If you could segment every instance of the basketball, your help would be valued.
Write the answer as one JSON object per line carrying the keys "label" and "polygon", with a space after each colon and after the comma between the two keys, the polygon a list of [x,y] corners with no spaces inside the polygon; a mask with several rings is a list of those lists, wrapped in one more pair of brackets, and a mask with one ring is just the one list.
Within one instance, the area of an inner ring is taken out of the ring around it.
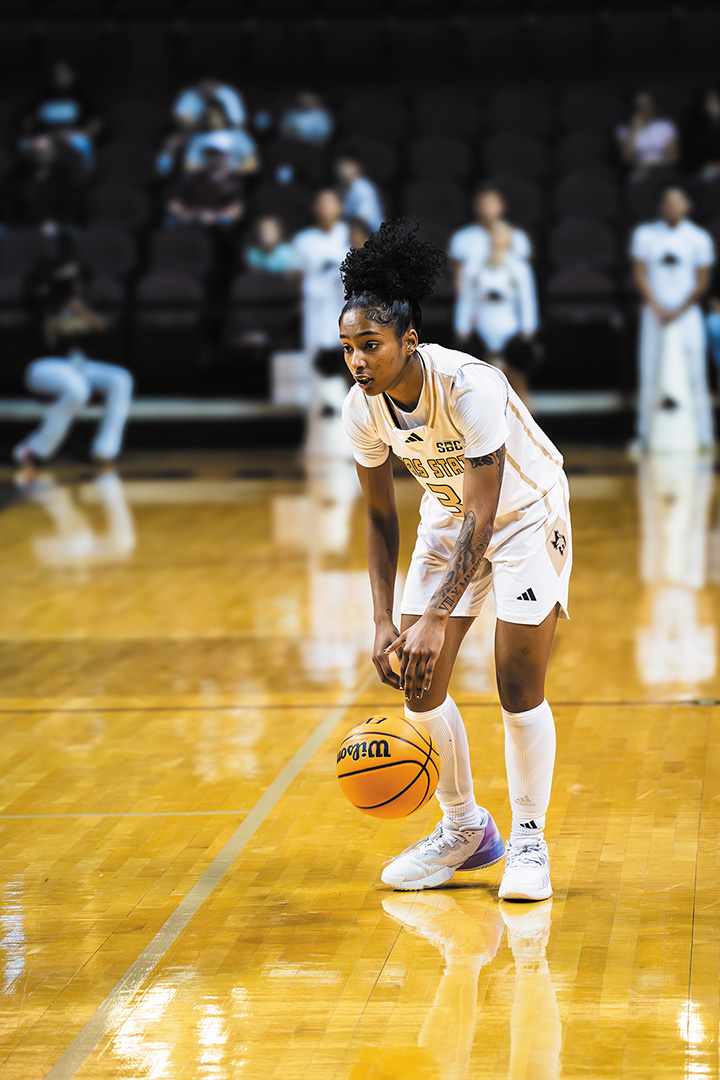
{"label": "basketball", "polygon": [[401,716],[379,716],[369,718],[354,727],[341,743],[337,756],[337,774],[342,792],[354,807],[373,817],[390,820],[405,817],[422,807],[434,794],[439,780],[440,756],[429,733]]}

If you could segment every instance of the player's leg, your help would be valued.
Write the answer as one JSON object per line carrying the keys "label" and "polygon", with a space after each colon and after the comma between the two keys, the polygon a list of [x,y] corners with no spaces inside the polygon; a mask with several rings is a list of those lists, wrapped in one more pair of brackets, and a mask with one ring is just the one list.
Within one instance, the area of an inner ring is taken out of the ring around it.
{"label": "player's leg", "polygon": [[560,609],[559,603],[538,626],[497,621],[495,651],[497,680],[504,720],[506,766],[512,814],[511,836],[508,844],[506,868],[499,894],[501,899],[545,899],[551,895],[549,861],[543,833],[551,793],[556,747],[555,725],[551,708],[545,697],[545,678],[552,642]]}
{"label": "player's leg", "polygon": [[[504,845],[491,814],[475,800],[467,735],[460,711],[447,690],[459,648],[475,618],[459,616],[448,619],[443,649],[434,668],[432,687],[420,698],[406,701],[405,716],[414,724],[427,730],[438,748],[441,760],[440,779],[436,793],[444,816],[433,834],[413,846],[389,863],[381,876],[384,882],[400,889],[420,889],[444,884],[460,869],[475,869],[494,864],[504,855]],[[401,630],[406,630],[419,619],[420,615],[402,615]]]}
{"label": "player's leg", "polygon": [[92,388],[102,394],[105,399],[105,410],[92,445],[92,456],[98,460],[107,461],[114,460],[120,452],[125,427],[129,413],[133,390],[133,379],[131,374],[120,366],[87,360],[83,370]]}
{"label": "player's leg", "polygon": [[89,398],[91,390],[83,374],[64,359],[47,358],[35,361],[29,365],[25,378],[27,388],[33,393],[57,398],[46,413],[39,427],[24,439],[13,451],[14,460],[22,461],[30,457],[45,459],[52,457],[64,441],[77,414]]}

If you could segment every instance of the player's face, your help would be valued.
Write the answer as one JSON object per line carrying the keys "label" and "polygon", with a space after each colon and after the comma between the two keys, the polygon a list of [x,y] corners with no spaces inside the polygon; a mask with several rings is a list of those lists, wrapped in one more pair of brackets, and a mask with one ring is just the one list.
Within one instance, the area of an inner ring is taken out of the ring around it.
{"label": "player's face", "polygon": [[401,399],[404,385],[408,378],[408,363],[417,349],[417,333],[413,328],[399,339],[392,326],[384,326],[369,319],[361,309],[353,309],[343,316],[340,323],[340,337],[347,365],[355,381],[368,396],[376,396],[382,393],[396,391]]}

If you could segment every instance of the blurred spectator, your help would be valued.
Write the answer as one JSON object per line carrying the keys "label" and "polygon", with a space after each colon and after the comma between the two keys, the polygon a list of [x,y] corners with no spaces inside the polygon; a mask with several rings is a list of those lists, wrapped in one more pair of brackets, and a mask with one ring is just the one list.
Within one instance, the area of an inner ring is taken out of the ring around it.
{"label": "blurred spectator", "polygon": [[313,215],[317,224],[297,234],[293,242],[294,266],[302,277],[303,299],[303,345],[308,356],[317,360],[319,353],[329,351],[335,353],[339,352],[338,320],[344,304],[344,291],[338,268],[350,248],[349,228],[342,218],[342,205],[337,194],[330,189],[318,192],[313,205]]}
{"label": "blurred spectator", "polygon": [[113,460],[120,451],[132,395],[133,381],[129,372],[119,366],[88,360],[84,351],[84,342],[94,333],[104,330],[105,320],[89,306],[84,298],[88,275],[80,265],[70,258],[47,263],[36,270],[28,282],[29,295],[41,321],[44,342],[53,355],[30,363],[26,373],[26,385],[31,392],[56,398],[40,426],[23,440],[13,451],[13,458],[20,463],[30,463],[36,459],[46,460],[54,455],[67,437],[73,421],[95,391],[106,399],[106,410],[92,445],[91,456],[101,462]]}
{"label": "blurred spectator", "polygon": [[707,379],[705,328],[699,302],[707,290],[714,258],[713,241],[707,232],[689,220],[691,202],[682,188],[670,187],[664,191],[660,204],[660,220],[636,227],[632,236],[631,251],[635,283],[644,302],[641,315],[639,349],[638,439],[641,447],[647,447],[653,413],[658,406],[656,391],[665,327],[675,322],[680,331],[700,445],[708,448],[713,442],[712,415]]}
{"label": "blurred spectator", "polygon": [[[491,234],[498,223],[505,223],[505,201],[500,191],[491,184],[479,188],[474,201],[475,222],[457,231],[451,238],[449,252],[455,271],[455,288],[457,299],[455,311],[455,332],[460,341],[467,340],[474,328],[473,321],[477,306],[479,274],[491,254]],[[531,245],[527,234],[515,226],[510,226],[510,254],[517,260],[529,260],[531,253]]]}
{"label": "blurred spectator", "polygon": [[350,244],[353,248],[360,249],[371,235],[371,231],[364,219],[354,218],[348,221]]}
{"label": "blurred spectator", "polygon": [[215,144],[209,144],[204,147],[201,167],[198,171],[186,172],[171,192],[167,207],[168,216],[166,225],[186,224],[198,224],[208,227],[233,225],[240,220],[244,212],[244,185],[242,179],[230,169],[227,153]]}
{"label": "blurred spectator", "polygon": [[322,100],[316,93],[305,91],[298,95],[294,106],[286,111],[281,118],[280,127],[281,136],[296,139],[318,145],[325,144],[333,132],[333,121],[329,110],[323,105]]}
{"label": "blurred spectator", "polygon": [[246,174],[255,171],[260,167],[256,144],[248,132],[242,128],[228,128],[223,110],[214,105],[207,109],[205,121],[205,130],[190,137],[185,154],[184,163],[187,169],[196,169],[202,167],[203,155],[206,148],[211,147],[226,153],[228,166],[234,172]]}
{"label": "blurred spectator", "polygon": [[39,228],[47,235],[54,235],[61,226],[79,223],[83,215],[85,195],[84,172],[80,158],[76,151],[49,135],[39,135],[28,140],[23,151],[5,179],[0,190],[0,215],[3,222],[15,226]]}
{"label": "blurred spectator", "polygon": [[703,179],[711,180],[720,173],[720,93],[717,88],[707,87],[699,94],[687,113],[683,129],[683,146],[686,165],[689,171],[700,174]]}
{"label": "blurred spectator", "polygon": [[93,164],[93,141],[101,131],[102,125],[96,114],[86,90],[79,81],[76,73],[69,63],[60,59],[53,64],[46,85],[31,104],[22,120],[21,126],[24,134],[30,136],[49,133],[61,136],[81,153],[89,166]]}
{"label": "blurred spectator", "polygon": [[294,259],[292,246],[284,240],[283,231],[280,221],[273,217],[264,217],[257,221],[254,231],[254,242],[246,249],[245,258],[247,266],[251,269],[271,273],[284,273],[294,269]]}
{"label": "blurred spectator", "polygon": [[501,220],[497,220],[490,230],[490,250],[485,260],[478,265],[456,307],[456,331],[459,344],[465,346],[474,333],[478,337],[484,358],[505,371],[512,386],[523,400],[528,400],[527,373],[535,357],[529,345],[538,328],[537,301],[534,275],[527,261],[513,254],[513,229]]}
{"label": "blurred spectator", "polygon": [[657,104],[653,95],[645,90],[635,95],[633,111],[628,123],[619,127],[616,133],[623,162],[639,170],[672,165],[677,162],[679,154],[677,127],[672,120],[658,116]]}
{"label": "blurred spectator", "polygon": [[358,218],[366,222],[371,231],[377,231],[384,217],[377,189],[373,182],[365,176],[361,162],[351,154],[345,154],[336,161],[336,174],[339,181],[343,212],[346,219]]}
{"label": "blurred spectator", "polygon": [[220,80],[205,78],[195,84],[182,90],[172,106],[172,115],[179,127],[183,129],[200,127],[206,119],[208,111],[214,107],[220,107],[224,114],[225,122],[223,126],[230,128],[244,127],[247,123],[247,112],[244,101],[239,91],[231,85]]}

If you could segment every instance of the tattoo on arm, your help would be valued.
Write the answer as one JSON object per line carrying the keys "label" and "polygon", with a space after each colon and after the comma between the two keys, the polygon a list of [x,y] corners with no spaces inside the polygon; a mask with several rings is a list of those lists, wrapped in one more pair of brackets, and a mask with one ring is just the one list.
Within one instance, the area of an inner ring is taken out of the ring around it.
{"label": "tattoo on arm", "polygon": [[503,478],[505,459],[505,446],[489,455],[478,458],[470,458],[466,459],[474,470],[479,467],[495,465],[497,472],[499,482],[501,483]]}
{"label": "tattoo on arm", "polygon": [[[469,510],[466,514],[443,581],[430,600],[428,607],[443,611],[450,612],[459,600],[476,571],[491,540],[494,524],[494,519],[479,527],[474,511]],[[506,449],[502,447],[498,451],[484,457],[468,459],[473,469],[483,466],[493,466],[497,469],[498,491],[502,482]]]}

